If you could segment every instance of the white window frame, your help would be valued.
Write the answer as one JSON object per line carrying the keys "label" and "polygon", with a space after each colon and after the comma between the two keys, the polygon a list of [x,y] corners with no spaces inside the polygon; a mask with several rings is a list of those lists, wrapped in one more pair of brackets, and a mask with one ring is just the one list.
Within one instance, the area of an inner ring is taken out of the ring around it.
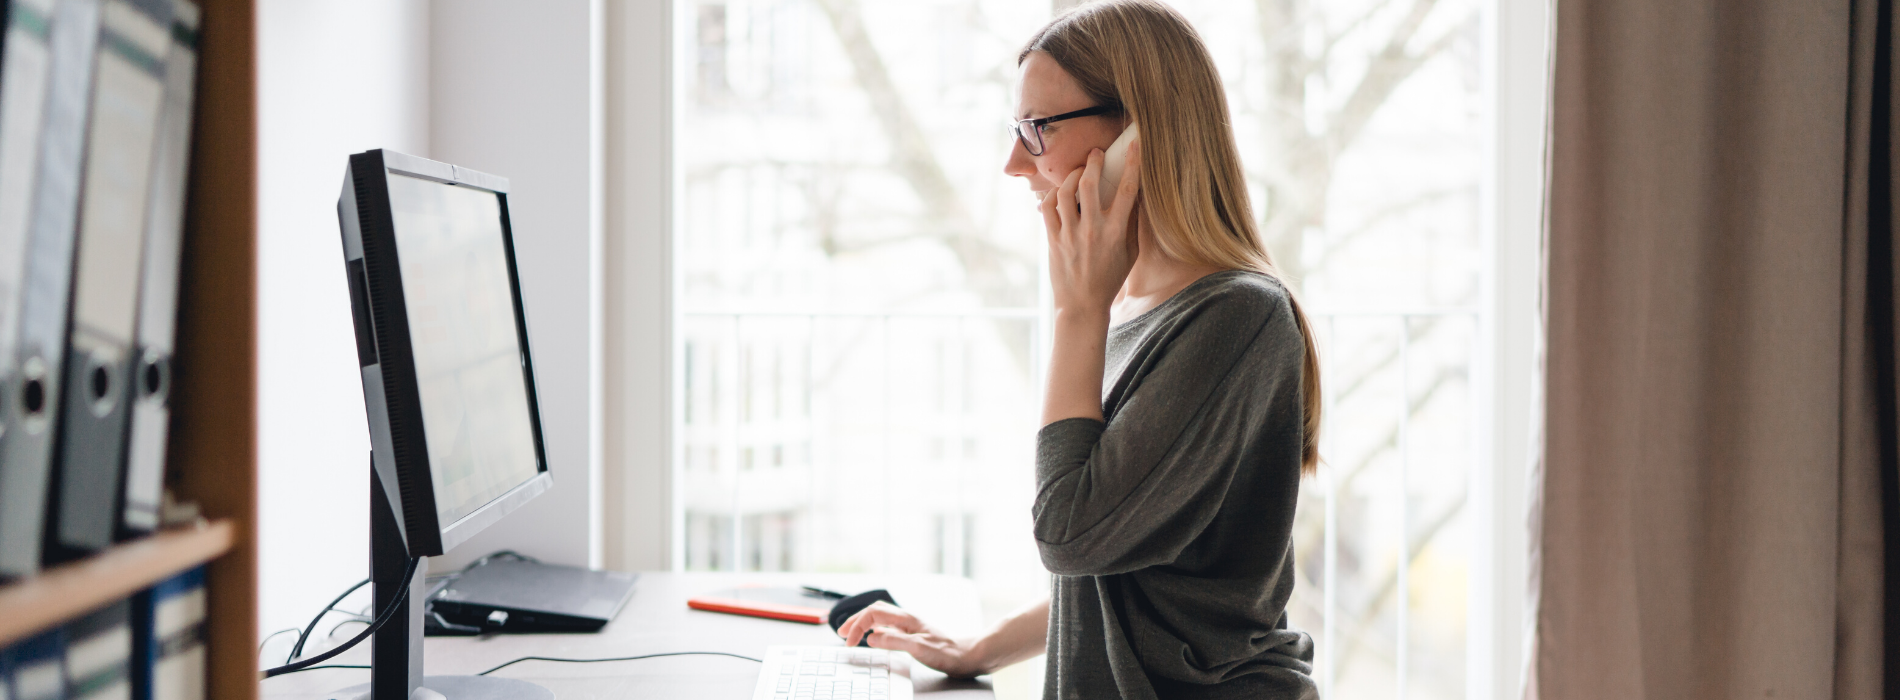
{"label": "white window frame", "polygon": [[1528,472],[1534,458],[1537,405],[1539,316],[1549,63],[1550,0],[1493,0],[1485,5],[1481,22],[1489,163],[1481,183],[1481,237],[1492,269],[1482,294],[1480,365],[1492,368],[1478,379],[1490,413],[1479,420],[1480,465],[1473,471],[1469,497],[1486,519],[1473,530],[1475,558],[1470,573],[1466,695],[1473,700],[1499,700],[1524,697],[1527,632],[1533,611],[1527,610]]}
{"label": "white window frame", "polygon": [[605,565],[617,570],[680,570],[683,550],[677,528],[679,500],[674,472],[679,391],[672,367],[678,352],[673,214],[680,189],[674,170],[673,128],[679,109],[679,51],[686,46],[670,0],[648,0],[640,2],[606,2],[601,17],[605,27],[605,111],[606,231],[601,252],[604,258],[603,392],[603,532]]}

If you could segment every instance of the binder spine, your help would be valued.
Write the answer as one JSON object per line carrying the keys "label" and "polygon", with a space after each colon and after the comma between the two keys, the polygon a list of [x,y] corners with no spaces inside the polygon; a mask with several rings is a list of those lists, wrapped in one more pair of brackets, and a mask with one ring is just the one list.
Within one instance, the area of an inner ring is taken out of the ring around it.
{"label": "binder spine", "polygon": [[206,663],[204,641],[204,625],[207,609],[203,567],[183,573],[157,585],[135,598],[133,605],[134,632],[132,700],[203,700],[206,696]]}
{"label": "binder spine", "polygon": [[66,680],[69,699],[86,700],[129,697],[131,691],[131,670],[133,639],[130,601],[121,600],[69,623],[67,627],[66,654]]}
{"label": "binder spine", "polygon": [[11,675],[13,700],[63,700],[67,692],[65,661],[65,633],[63,628],[56,628],[15,644],[4,652]]}
{"label": "binder spine", "polygon": [[141,277],[134,372],[131,378],[133,397],[124,489],[120,514],[121,538],[151,531],[158,526],[169,421],[169,407],[184,210],[189,163],[199,12],[190,0],[173,1],[172,46],[166,60],[165,106],[153,166],[152,196],[147,211],[145,257]]}
{"label": "binder spine", "polygon": [[170,46],[170,0],[107,0],[103,8],[94,82],[72,284],[71,317],[65,348],[65,376],[58,455],[53,480],[53,515],[44,560],[61,560],[81,556],[111,545],[117,525],[129,421],[138,282],[156,139],[164,102],[164,58]]}
{"label": "binder spine", "polygon": [[15,361],[17,387],[8,407],[13,417],[0,452],[0,578],[28,575],[38,571],[54,442],[54,416],[58,415],[64,338],[66,334],[76,211],[100,7],[99,0],[60,0],[49,33],[50,60],[49,83],[32,203],[18,319]]}
{"label": "binder spine", "polygon": [[7,429],[13,419],[6,407],[15,388],[14,369],[20,292],[35,171],[46,102],[50,55],[48,43],[54,0],[0,0],[0,74],[0,441],[4,441]]}

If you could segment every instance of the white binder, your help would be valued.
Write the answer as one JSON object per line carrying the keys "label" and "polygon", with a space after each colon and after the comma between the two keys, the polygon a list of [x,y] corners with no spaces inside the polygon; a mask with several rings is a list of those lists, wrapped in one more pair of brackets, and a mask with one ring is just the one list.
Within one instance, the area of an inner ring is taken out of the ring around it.
{"label": "white binder", "polygon": [[47,489],[54,452],[70,288],[75,223],[100,10],[100,0],[57,0],[48,31],[48,80],[38,150],[34,161],[17,315],[6,320],[12,331],[13,354],[0,358],[9,367],[10,387],[0,410],[7,411],[7,432],[0,440],[0,578],[28,575],[38,571],[46,522]]}
{"label": "white binder", "polygon": [[[5,20],[0,37],[0,402],[10,400],[15,383],[12,373],[16,345],[19,291],[23,280],[28,225],[45,108],[50,67],[49,33],[54,7],[53,0],[0,0]],[[0,440],[4,440],[10,420],[9,412],[0,407]]]}
{"label": "white binder", "polygon": [[157,528],[169,423],[169,404],[184,211],[190,155],[190,142],[200,14],[196,5],[188,0],[173,0],[172,46],[166,59],[165,104],[153,166],[151,195],[147,211],[143,268],[141,272],[132,389],[131,419],[119,527],[122,535],[148,532]]}

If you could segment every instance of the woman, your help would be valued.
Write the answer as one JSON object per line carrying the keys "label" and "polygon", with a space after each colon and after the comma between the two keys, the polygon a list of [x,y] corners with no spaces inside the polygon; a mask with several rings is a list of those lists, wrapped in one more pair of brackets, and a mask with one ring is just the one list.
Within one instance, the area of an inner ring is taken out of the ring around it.
{"label": "woman", "polygon": [[[879,604],[852,617],[838,632],[847,640],[908,652],[920,662],[954,676],[976,676],[1048,652],[1047,698],[1314,698],[1311,637],[1289,626],[1285,611],[1295,580],[1291,536],[1299,479],[1316,468],[1320,383],[1310,329],[1256,234],[1219,76],[1195,30],[1174,10],[1151,0],[1105,0],[1067,12],[1040,31],[1022,52],[1017,142],[1005,173],[1026,179],[1037,193],[1049,240],[1055,312],[1053,355],[1037,452],[1034,533],[1052,580],[1052,595],[974,639],[951,639],[900,608]],[[1140,132],[1111,203],[1097,196],[1105,149],[1132,122]]]}

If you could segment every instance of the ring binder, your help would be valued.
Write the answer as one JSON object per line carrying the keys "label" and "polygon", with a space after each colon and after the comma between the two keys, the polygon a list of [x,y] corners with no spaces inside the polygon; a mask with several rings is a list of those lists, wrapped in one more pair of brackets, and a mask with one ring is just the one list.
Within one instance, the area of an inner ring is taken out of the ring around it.
{"label": "ring binder", "polygon": [[147,212],[145,253],[140,285],[131,412],[123,492],[118,514],[121,537],[150,531],[157,528],[170,413],[169,399],[185,197],[189,163],[199,12],[189,0],[173,0],[172,45],[165,65],[165,103],[153,167],[151,197]]}
{"label": "ring binder", "polygon": [[64,560],[102,549],[114,541],[129,422],[138,282],[157,135],[164,104],[164,57],[170,48],[171,0],[107,0],[103,7],[97,50],[72,277],[71,318],[65,343],[65,377],[58,453],[52,480],[46,561]]}
{"label": "ring binder", "polygon": [[101,7],[99,0],[58,0],[48,30],[48,81],[42,129],[34,165],[31,200],[16,317],[6,321],[14,326],[14,353],[2,359],[12,362],[15,387],[4,407],[9,417],[7,433],[0,441],[0,578],[30,575],[38,570],[45,531],[48,487],[55,447],[54,416],[58,415],[70,293],[73,245],[93,67]]}

